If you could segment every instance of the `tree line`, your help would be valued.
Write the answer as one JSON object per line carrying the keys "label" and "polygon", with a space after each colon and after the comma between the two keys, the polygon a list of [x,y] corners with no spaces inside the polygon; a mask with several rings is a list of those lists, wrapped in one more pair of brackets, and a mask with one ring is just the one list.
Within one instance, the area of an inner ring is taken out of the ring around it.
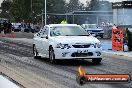
{"label": "tree line", "polygon": [[[23,22],[21,21],[30,22],[37,21],[41,20],[41,14],[43,9],[44,11],[45,4],[45,0],[4,0],[1,4],[1,9],[2,11],[0,15],[1,18],[7,18],[14,22]],[[96,10],[94,11],[101,9],[99,8],[103,8],[100,5],[100,1],[98,0],[91,0],[89,3],[87,0],[86,5],[85,5],[78,0],[69,0],[69,2],[66,1],[68,0],[47,0],[46,6],[47,8],[47,13],[57,13],[61,14],[68,13],[74,11],[91,11]],[[47,17],[47,22],[50,23],[58,23],[63,19],[64,19],[65,16],[49,15]],[[87,17],[82,16],[81,19],[82,17],[81,21],[76,15],[75,19],[77,23],[82,22],[82,20],[86,18]],[[72,23],[72,19],[70,18],[73,18],[69,16],[68,19],[69,23]],[[107,4],[108,9],[111,8],[110,3],[109,6]],[[105,10],[107,10],[106,7]]]}

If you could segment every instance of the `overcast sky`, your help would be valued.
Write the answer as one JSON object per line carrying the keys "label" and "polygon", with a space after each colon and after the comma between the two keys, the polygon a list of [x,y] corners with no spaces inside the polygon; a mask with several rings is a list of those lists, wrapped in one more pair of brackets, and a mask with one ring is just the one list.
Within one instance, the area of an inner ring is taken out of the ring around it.
{"label": "overcast sky", "polygon": [[4,1],[2,0],[0,0],[0,5],[1,7],[1,3]]}
{"label": "overcast sky", "polygon": [[0,4],[2,1],[4,0],[0,0]]}

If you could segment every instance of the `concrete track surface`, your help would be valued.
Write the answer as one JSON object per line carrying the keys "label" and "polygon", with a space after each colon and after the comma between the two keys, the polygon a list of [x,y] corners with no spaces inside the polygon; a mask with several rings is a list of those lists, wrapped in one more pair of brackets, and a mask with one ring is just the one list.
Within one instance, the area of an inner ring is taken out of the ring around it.
{"label": "concrete track surface", "polygon": [[22,88],[132,88],[132,83],[126,84],[86,84],[82,86],[78,85],[76,81],[76,76],[77,70],[80,65],[82,65],[87,72],[91,74],[128,74],[132,75],[132,60],[128,60],[131,59],[132,59],[132,58],[126,59],[124,59],[128,57],[118,56],[112,56],[108,54],[103,54],[103,59],[101,64],[94,64],[90,61],[92,60],[83,60],[85,61],[79,60],[61,60],[57,62],[58,63],[54,65],[49,63],[48,59],[44,58],[36,59],[33,58],[32,49],[32,39],[25,39],[22,41],[14,40],[16,39],[10,40],[4,39],[0,41],[0,72],[1,72],[14,80],[16,84],[20,86]]}

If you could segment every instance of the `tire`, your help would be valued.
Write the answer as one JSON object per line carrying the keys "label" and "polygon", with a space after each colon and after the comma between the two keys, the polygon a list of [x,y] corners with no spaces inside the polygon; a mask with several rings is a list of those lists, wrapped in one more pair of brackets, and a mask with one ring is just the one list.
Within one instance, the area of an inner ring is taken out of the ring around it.
{"label": "tire", "polygon": [[92,62],[95,64],[100,64],[102,59],[103,58],[95,58],[97,59],[92,59]]}
{"label": "tire", "polygon": [[101,38],[103,38],[103,35],[100,35]]}
{"label": "tire", "polygon": [[49,59],[51,64],[55,64],[56,63],[54,51],[52,47],[51,47],[49,51]]}
{"label": "tire", "polygon": [[38,53],[36,48],[34,44],[33,46],[33,51],[34,59],[39,59],[41,57],[37,55],[39,54]]}

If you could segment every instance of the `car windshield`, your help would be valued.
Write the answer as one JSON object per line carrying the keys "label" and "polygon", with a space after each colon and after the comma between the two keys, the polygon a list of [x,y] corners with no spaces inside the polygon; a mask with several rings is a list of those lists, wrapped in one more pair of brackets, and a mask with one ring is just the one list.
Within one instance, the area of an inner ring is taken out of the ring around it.
{"label": "car windshield", "polygon": [[88,34],[84,29],[78,26],[58,26],[51,28],[51,30],[50,35],[53,36],[87,36]]}
{"label": "car windshield", "polygon": [[97,25],[88,25],[88,28],[97,28]]}

